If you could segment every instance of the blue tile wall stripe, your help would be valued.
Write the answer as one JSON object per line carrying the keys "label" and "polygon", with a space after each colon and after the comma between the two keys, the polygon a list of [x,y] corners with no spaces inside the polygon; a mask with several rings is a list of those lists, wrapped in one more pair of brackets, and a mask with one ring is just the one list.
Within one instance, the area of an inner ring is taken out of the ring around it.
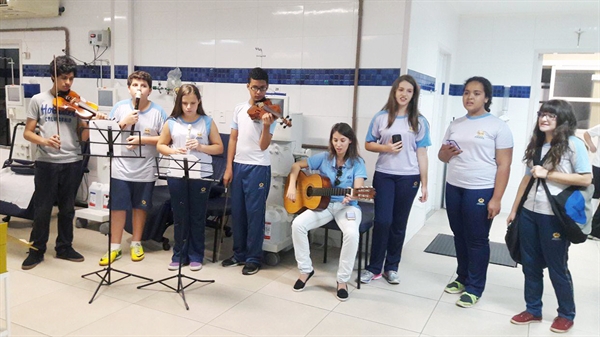
{"label": "blue tile wall stripe", "polygon": [[[509,98],[530,98],[530,94],[531,88],[530,86],[511,86],[509,92]],[[449,93],[450,96],[462,96],[465,87],[461,84],[450,84]],[[493,97],[504,97],[504,86],[493,86]]]}
{"label": "blue tile wall stripe", "polygon": [[[279,68],[275,69],[266,69],[269,74],[271,84],[295,85],[315,85],[352,86],[354,82],[354,69],[349,68],[331,69],[302,69]],[[182,75],[181,80],[185,82],[226,83],[247,83],[249,68],[213,68],[191,67],[180,67]],[[393,82],[400,74],[400,68],[360,68],[358,76],[358,86],[391,86]],[[78,78],[100,78],[101,71],[103,79],[110,79],[110,66],[88,66],[80,65],[78,69]],[[173,67],[149,66],[135,66],[134,69],[146,71],[152,75],[154,81],[165,81],[169,72],[174,69]],[[414,77],[424,91],[435,91],[436,78],[431,76],[409,69],[408,74]],[[23,76],[34,77],[49,77],[48,65],[23,65]],[[531,86],[511,86],[509,92],[511,98],[530,98]],[[450,96],[462,96],[463,85],[442,83],[442,94],[447,90]],[[115,79],[126,79],[128,75],[128,67],[124,65],[115,65]],[[504,93],[504,86],[493,86],[493,97],[502,97]]]}

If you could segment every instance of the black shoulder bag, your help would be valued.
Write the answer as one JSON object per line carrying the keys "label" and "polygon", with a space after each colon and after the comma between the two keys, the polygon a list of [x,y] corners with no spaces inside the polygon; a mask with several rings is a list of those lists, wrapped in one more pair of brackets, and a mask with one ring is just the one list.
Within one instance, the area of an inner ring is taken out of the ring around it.
{"label": "black shoulder bag", "polygon": [[[582,227],[584,227],[591,222],[592,217],[591,206],[591,199],[594,189],[593,183],[586,187],[582,186],[571,186],[561,192],[557,195],[552,195],[548,187],[545,179],[539,179],[545,190],[554,215],[558,218],[565,235],[570,242],[576,244],[585,242],[587,238],[587,234],[582,231]],[[541,149],[537,149],[535,157],[538,158],[541,156]],[[537,165],[541,165],[545,159],[545,157],[539,161]]]}
{"label": "black shoulder bag", "polygon": [[518,206],[515,217],[509,224],[505,236],[505,242],[511,257],[516,263],[521,263],[521,257],[519,235],[519,217],[524,204],[531,189],[535,180],[533,177],[531,177]]}

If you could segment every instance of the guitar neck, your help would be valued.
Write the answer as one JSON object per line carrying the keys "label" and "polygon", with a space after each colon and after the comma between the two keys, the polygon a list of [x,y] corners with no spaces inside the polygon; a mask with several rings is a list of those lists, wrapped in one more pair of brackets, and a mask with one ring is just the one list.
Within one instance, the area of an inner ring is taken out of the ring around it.
{"label": "guitar neck", "polygon": [[311,197],[314,196],[344,196],[348,194],[352,195],[353,193],[353,189],[351,188],[316,188],[312,187],[307,190],[307,195]]}

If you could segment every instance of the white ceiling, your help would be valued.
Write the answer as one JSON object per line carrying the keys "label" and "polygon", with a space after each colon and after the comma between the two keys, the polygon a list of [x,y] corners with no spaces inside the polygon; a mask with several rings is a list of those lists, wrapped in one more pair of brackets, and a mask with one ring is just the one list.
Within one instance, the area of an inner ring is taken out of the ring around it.
{"label": "white ceiling", "polygon": [[600,0],[412,0],[418,2],[449,1],[452,5],[461,16],[468,15],[473,15],[514,14],[512,15],[525,14],[591,14],[596,13],[600,16]]}

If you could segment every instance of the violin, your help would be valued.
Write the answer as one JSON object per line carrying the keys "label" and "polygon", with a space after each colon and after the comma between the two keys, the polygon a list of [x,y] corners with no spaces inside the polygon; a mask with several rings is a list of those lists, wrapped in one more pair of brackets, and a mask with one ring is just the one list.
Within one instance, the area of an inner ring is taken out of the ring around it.
{"label": "violin", "polygon": [[96,104],[88,101],[83,98],[73,90],[66,92],[58,92],[57,96],[54,98],[53,103],[56,108],[63,111],[75,112],[80,118],[85,119],[91,119],[96,116],[98,107]]}
{"label": "violin", "polygon": [[263,115],[266,113],[270,113],[278,119],[281,119],[280,124],[283,125],[283,128],[292,126],[291,118],[282,116],[280,106],[272,103],[269,99],[262,99],[264,100],[255,103],[248,111],[249,116],[253,120],[261,120]]}

